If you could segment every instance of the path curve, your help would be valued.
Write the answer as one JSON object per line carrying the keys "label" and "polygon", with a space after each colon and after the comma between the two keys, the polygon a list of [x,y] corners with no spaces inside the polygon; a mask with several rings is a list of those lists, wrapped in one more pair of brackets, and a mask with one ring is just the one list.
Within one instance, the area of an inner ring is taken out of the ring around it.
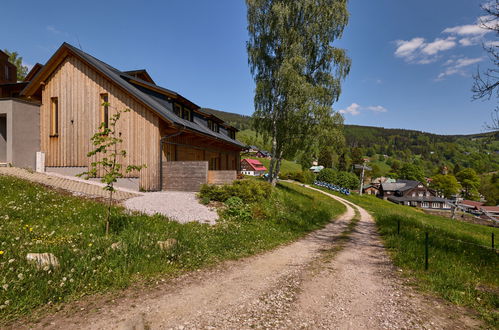
{"label": "path curve", "polygon": [[[355,329],[414,328],[457,329],[478,327],[479,323],[466,315],[462,309],[444,303],[437,299],[419,294],[403,285],[380,242],[372,217],[363,209],[337,196],[309,187],[327,195],[346,205],[347,211],[335,221],[300,240],[263,254],[224,264],[213,269],[187,275],[173,281],[142,292],[128,293],[115,301],[104,304],[92,312],[80,311],[64,311],[43,319],[36,325],[29,326],[56,329],[241,329],[259,328],[274,329]],[[355,209],[359,215],[359,221],[348,242],[338,251],[338,245],[356,213]]]}

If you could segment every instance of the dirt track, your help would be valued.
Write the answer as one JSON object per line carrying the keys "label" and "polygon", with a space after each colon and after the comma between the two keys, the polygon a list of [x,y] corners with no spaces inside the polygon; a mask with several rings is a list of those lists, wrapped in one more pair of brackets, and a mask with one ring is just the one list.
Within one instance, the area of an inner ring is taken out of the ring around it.
{"label": "dirt track", "polygon": [[[464,310],[444,303],[435,298],[422,295],[402,284],[380,241],[371,217],[366,211],[335,196],[328,195],[347,205],[347,212],[323,229],[315,232],[301,240],[266,253],[238,261],[225,263],[214,269],[187,275],[171,282],[140,292],[131,290],[113,302],[98,302],[85,307],[63,311],[39,321],[34,327],[65,329],[167,329],[171,328],[182,329],[198,328],[211,329],[269,328],[348,329],[417,328],[440,328],[455,329],[480,327],[480,323],[467,315]],[[349,229],[349,223],[355,218],[356,208],[359,220],[348,241],[344,239]]]}

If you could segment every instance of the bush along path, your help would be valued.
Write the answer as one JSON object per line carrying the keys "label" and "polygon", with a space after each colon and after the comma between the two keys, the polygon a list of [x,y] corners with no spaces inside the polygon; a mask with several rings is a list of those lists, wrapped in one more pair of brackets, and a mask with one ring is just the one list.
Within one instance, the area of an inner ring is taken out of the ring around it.
{"label": "bush along path", "polygon": [[[132,290],[110,302],[104,302],[63,311],[39,321],[40,327],[105,329],[172,328],[176,329],[207,328],[236,329],[265,328],[281,329],[298,328],[310,329],[405,328],[472,328],[481,326],[466,310],[449,305],[435,298],[417,293],[403,285],[389,259],[379,239],[372,218],[365,210],[331,194],[326,194],[346,205],[347,211],[335,221],[300,240],[266,253],[235,261],[231,261],[204,271],[192,273],[146,290]],[[289,190],[291,184],[285,184]]]}

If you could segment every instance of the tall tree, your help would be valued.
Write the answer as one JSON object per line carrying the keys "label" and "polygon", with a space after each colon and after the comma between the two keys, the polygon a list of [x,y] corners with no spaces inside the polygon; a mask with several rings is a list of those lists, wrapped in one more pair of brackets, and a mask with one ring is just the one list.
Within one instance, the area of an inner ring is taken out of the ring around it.
{"label": "tall tree", "polygon": [[461,188],[461,187],[456,178],[456,177],[450,174],[442,175],[444,174],[436,174],[432,179],[430,186],[442,195],[447,198],[451,198],[452,196],[457,194]]}
{"label": "tall tree", "polygon": [[28,67],[23,65],[23,58],[16,52],[11,52],[4,48],[4,52],[9,56],[9,62],[13,64],[17,67],[17,81],[23,81],[26,76],[28,72]]}
{"label": "tall tree", "polygon": [[398,173],[399,179],[412,180],[418,181],[424,184],[426,182],[425,180],[425,176],[424,171],[420,166],[413,164],[409,163],[405,163],[398,171]]}
{"label": "tall tree", "polygon": [[271,151],[272,157],[269,168],[269,181],[275,185],[281,162],[284,157],[292,159],[299,150],[310,152],[317,148],[317,137],[321,136],[334,142],[338,131],[333,128],[342,123],[342,118],[332,110],[332,105],[339,97],[341,90],[341,82],[349,72],[351,62],[344,50],[332,46],[333,41],[341,37],[348,20],[347,0],[303,0],[299,1],[277,0],[246,0],[249,38],[247,45],[248,59],[251,71],[256,83],[254,102],[255,106],[254,121],[255,129],[271,140]]}
{"label": "tall tree", "polygon": [[463,197],[469,199],[478,199],[478,188],[480,185],[480,179],[475,170],[470,168],[466,168],[459,172],[456,176],[457,179],[460,183],[463,189]]}
{"label": "tall tree", "polygon": [[[473,76],[474,82],[472,89],[474,100],[483,99],[499,98],[499,45],[495,42],[491,42],[489,43],[484,43],[483,47],[488,55],[491,62],[491,66],[483,71],[477,70],[476,74]],[[481,27],[495,32],[496,36],[499,36],[499,0],[485,2],[481,7],[486,15],[481,17]],[[493,130],[499,130],[499,108],[497,105],[492,114],[492,124],[488,127]]]}

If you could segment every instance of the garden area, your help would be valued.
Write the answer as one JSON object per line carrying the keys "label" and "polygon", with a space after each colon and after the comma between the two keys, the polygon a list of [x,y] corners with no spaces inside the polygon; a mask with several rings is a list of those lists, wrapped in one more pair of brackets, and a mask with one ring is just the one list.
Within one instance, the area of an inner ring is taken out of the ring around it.
{"label": "garden area", "polygon": [[[0,325],[31,313],[40,306],[55,305],[76,300],[84,296],[121,290],[137,282],[147,282],[159,278],[172,277],[190,271],[213,265],[225,260],[241,258],[274,248],[279,245],[295,240],[309,232],[322,227],[346,210],[341,204],[321,194],[296,185],[283,183],[274,188],[260,180],[237,181],[234,185],[217,188],[204,187],[199,198],[206,203],[218,203],[221,218],[215,226],[197,223],[179,224],[161,216],[148,216],[140,214],[131,214],[119,206],[113,206],[110,234],[105,236],[105,205],[97,201],[64,194],[30,182],[6,176],[0,176],[0,308]],[[52,253],[58,260],[58,266],[37,267],[26,259],[27,253]],[[166,245],[157,242],[171,242]]]}

